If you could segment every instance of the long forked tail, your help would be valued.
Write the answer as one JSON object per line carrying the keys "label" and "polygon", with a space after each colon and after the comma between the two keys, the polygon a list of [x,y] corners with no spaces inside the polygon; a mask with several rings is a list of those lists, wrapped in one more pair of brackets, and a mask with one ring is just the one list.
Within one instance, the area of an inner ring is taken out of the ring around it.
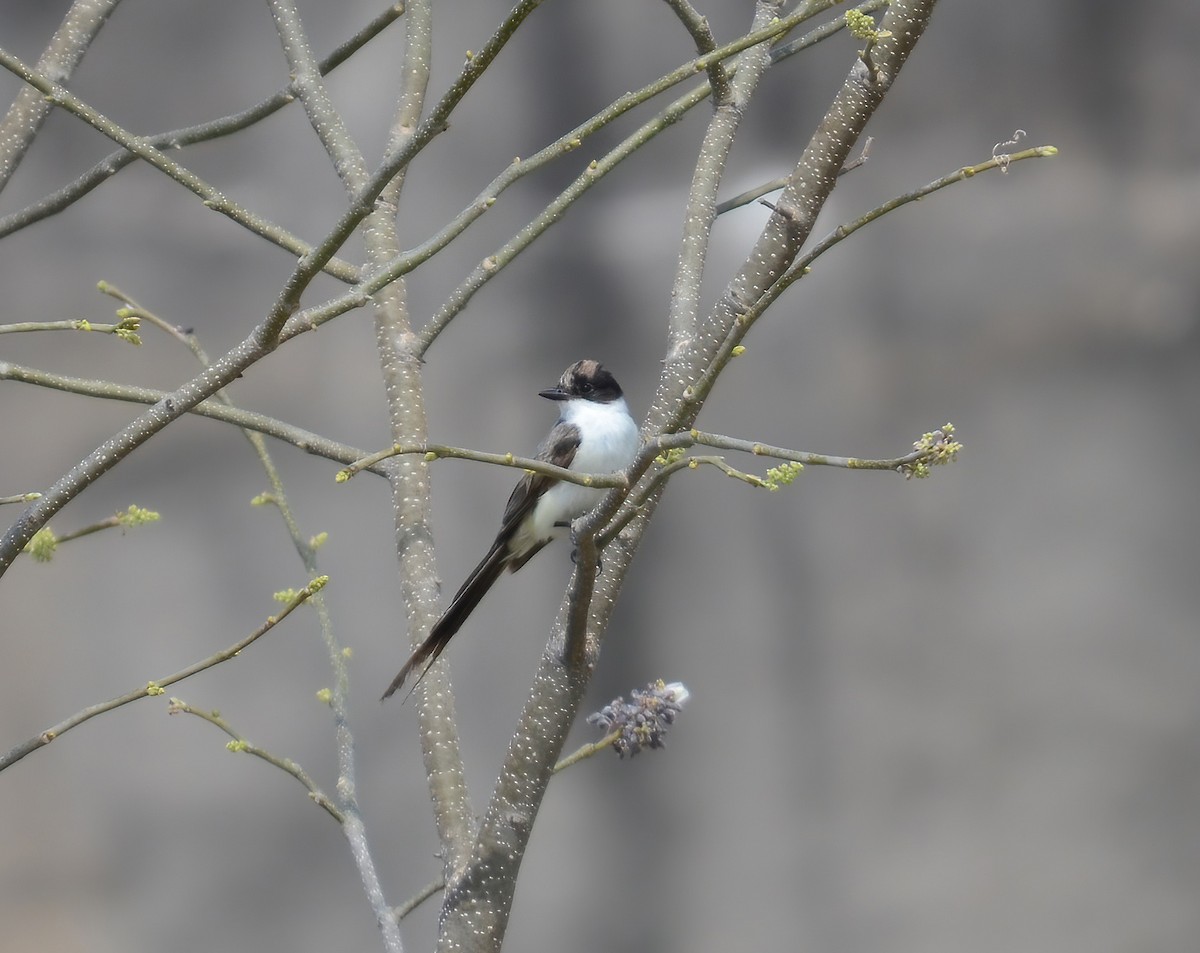
{"label": "long forked tail", "polygon": [[446,610],[433,626],[424,642],[414,651],[382,696],[381,701],[385,700],[399,689],[414,670],[423,665],[422,672],[413,686],[414,690],[428,670],[501,574],[507,563],[507,541],[498,540],[481,563],[476,567],[464,583]]}

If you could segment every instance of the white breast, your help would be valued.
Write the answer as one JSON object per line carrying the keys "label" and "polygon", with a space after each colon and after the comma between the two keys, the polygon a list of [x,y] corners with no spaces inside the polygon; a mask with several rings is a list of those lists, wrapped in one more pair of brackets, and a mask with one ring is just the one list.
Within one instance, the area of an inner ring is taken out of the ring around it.
{"label": "white breast", "polygon": [[[610,403],[600,403],[584,400],[565,401],[561,409],[561,419],[578,427],[583,436],[570,467],[572,471],[597,474],[609,473],[623,469],[632,463],[639,446],[637,427],[623,398]],[[599,502],[608,491],[604,488],[590,488],[568,483],[559,483],[550,489],[538,503],[527,524],[529,538],[540,541],[560,537],[568,532],[567,527],[555,527],[556,523],[567,523],[585,514]]]}

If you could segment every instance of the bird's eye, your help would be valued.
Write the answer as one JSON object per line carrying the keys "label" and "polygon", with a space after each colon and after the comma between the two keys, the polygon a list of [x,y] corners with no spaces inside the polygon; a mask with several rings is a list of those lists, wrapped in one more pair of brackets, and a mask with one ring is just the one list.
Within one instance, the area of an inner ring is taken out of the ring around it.
{"label": "bird's eye", "polygon": [[585,381],[580,384],[580,390],[584,393],[589,393],[593,391],[593,386],[591,382]]}

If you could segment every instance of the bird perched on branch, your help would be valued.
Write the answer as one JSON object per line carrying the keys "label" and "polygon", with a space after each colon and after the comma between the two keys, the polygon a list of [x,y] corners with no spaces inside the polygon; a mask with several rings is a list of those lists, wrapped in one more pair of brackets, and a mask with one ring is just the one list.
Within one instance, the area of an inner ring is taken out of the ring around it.
{"label": "bird perched on branch", "polygon": [[[385,700],[401,687],[413,671],[423,665],[419,682],[503,571],[516,572],[551,540],[568,532],[572,521],[593,509],[608,489],[587,487],[540,474],[526,473],[510,496],[501,521],[501,527],[489,551],[465,581],[421,645],[412,654],[382,696]],[[568,367],[557,384],[540,392],[540,396],[558,402],[559,418],[536,452],[536,459],[581,473],[604,474],[622,470],[634,461],[639,445],[638,431],[616,380],[599,362],[584,359]]]}

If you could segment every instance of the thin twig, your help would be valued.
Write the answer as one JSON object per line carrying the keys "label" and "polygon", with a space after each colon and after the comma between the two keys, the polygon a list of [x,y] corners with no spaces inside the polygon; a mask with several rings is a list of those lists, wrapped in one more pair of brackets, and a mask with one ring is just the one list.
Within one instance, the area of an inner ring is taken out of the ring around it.
{"label": "thin twig", "polygon": [[[0,238],[64,210],[138,158],[135,153],[122,149],[109,155],[71,183],[22,209],[0,218]],[[174,149],[227,136],[251,126],[276,112],[294,100],[295,96],[290,85],[254,105],[237,113],[199,124],[155,134],[145,137],[149,144],[161,149]],[[321,61],[319,66],[323,75],[337,68],[382,31],[403,13],[403,3],[393,3]]]}
{"label": "thin twig", "polygon": [[683,433],[664,435],[658,438],[657,445],[663,451],[679,448],[685,448],[698,444],[720,449],[733,450],[802,464],[808,466],[825,466],[848,469],[871,470],[896,470],[902,466],[919,460],[927,452],[915,451],[895,458],[875,459],[819,454],[770,445],[757,441],[746,440],[723,435],[693,430]]}
{"label": "thin twig", "polygon": [[[0,49],[0,65],[43,94],[49,101],[76,116],[187,189],[202,200],[206,208],[217,211],[254,233],[298,257],[308,256],[313,250],[311,246],[281,227],[251,212],[230,199],[219,190],[155,147],[145,138],[133,134],[6,50]],[[336,260],[331,253],[323,263],[331,274],[345,281],[358,280],[358,269],[350,263]]]}
{"label": "thin twig", "polygon": [[[794,40],[778,44],[772,48],[772,63],[791,56],[847,28],[844,14],[820,26],[801,37]],[[892,0],[867,0],[852,9],[862,13],[875,12],[889,5]]]}
{"label": "thin twig", "polygon": [[[345,653],[333,630],[332,620],[322,594],[316,593],[312,600],[331,662],[335,689],[330,693],[329,704],[337,727],[339,771],[337,788],[340,804],[335,806],[290,759],[276,759],[239,738],[240,750],[250,751],[294,774],[308,787],[313,798],[337,818],[348,843],[389,948],[399,951],[402,947],[375,872],[355,794],[356,785],[353,756],[353,741],[348,724],[345,701],[348,690],[348,671]],[[318,573],[315,539],[304,539],[292,512],[278,471],[261,435],[248,427],[241,429],[255,450],[270,482],[271,492],[263,497],[269,499],[283,518],[297,553],[310,574]],[[101,291],[125,303],[124,311],[136,312],[151,324],[187,346],[202,365],[208,366],[209,358],[193,334],[185,332],[146,309],[115,286],[102,281],[99,286]],[[211,399],[224,409],[236,412],[226,391],[221,390]],[[183,705],[173,698],[173,705]],[[205,713],[193,711],[203,717]]]}
{"label": "thin twig", "polygon": [[[790,180],[791,174],[778,177],[717,204],[717,216],[749,204],[772,192],[784,188]],[[868,136],[858,156],[843,166],[837,175],[842,176],[865,164],[869,157],[873,137]],[[774,210],[773,206],[765,202],[763,204]]]}
{"label": "thin twig", "polygon": [[[833,36],[846,28],[845,17],[840,17],[813,29],[798,39],[777,45],[771,50],[772,64]],[[790,174],[779,177],[718,204],[717,209],[718,216],[754,201],[771,192],[784,188],[790,180]],[[867,0],[853,9],[861,13],[868,13],[876,11],[887,5],[890,0]],[[865,162],[872,139],[868,137],[859,158],[843,166],[839,172],[839,176]]]}
{"label": "thin twig", "polygon": [[118,334],[122,332],[136,331],[136,323],[132,327],[124,321],[115,324],[95,323],[81,319],[73,320],[34,322],[22,322],[0,325],[0,334],[64,330]]}
{"label": "thin twig", "polygon": [[973,166],[963,167],[956,171],[894,198],[878,206],[862,216],[839,226],[803,256],[799,257],[781,280],[789,284],[803,275],[820,255],[847,238],[856,231],[890,212],[903,206],[917,201],[937,191],[993,169],[1004,171],[1012,164],[1026,159],[1054,157],[1058,154],[1057,146],[1047,145],[1032,148],[1010,155],[998,156]]}
{"label": "thin twig", "polygon": [[293,80],[292,85],[313,128],[333,163],[336,172],[350,194],[363,187],[369,176],[362,154],[352,138],[341,115],[334,106],[323,81],[319,63],[313,54],[299,15],[292,0],[268,0]]}
{"label": "thin twig", "polygon": [[438,444],[424,444],[412,446],[397,445],[363,457],[339,472],[336,478],[338,482],[345,482],[362,470],[374,467],[387,458],[402,455],[422,454],[429,462],[441,458],[465,459],[488,464],[520,469],[556,478],[563,481],[583,486],[603,488],[627,487],[628,483],[621,473],[603,474],[592,474],[580,473],[533,458],[522,457],[509,453],[500,454]]}
{"label": "thin twig", "polygon": [[63,543],[83,538],[101,531],[118,527],[130,528],[159,520],[160,514],[132,505],[128,509],[76,530],[59,535],[48,527],[44,527],[26,546],[26,551],[30,553],[35,560],[45,562],[51,559],[59,546]]}
{"label": "thin twig", "polygon": [[[444,944],[467,947],[485,935],[496,948],[502,942],[519,867],[555,761],[581,702],[588,678],[564,659],[568,624],[582,589],[592,589],[592,581],[576,570],[529,697],[509,746],[471,857],[471,863],[461,876],[448,882],[440,926]],[[583,636],[587,641],[587,660],[593,661],[614,604],[616,592],[637,542],[628,546],[615,544],[606,552],[603,572],[597,575]],[[624,491],[613,489],[591,515],[573,527],[577,540],[581,533],[595,533],[595,527],[610,516]],[[756,9],[756,19],[765,7],[761,3]],[[658,423],[652,410],[651,425]],[[672,376],[670,367],[663,374]]]}
{"label": "thin twig", "polygon": [[[366,452],[338,442],[271,417],[223,403],[215,396],[190,407],[189,413],[228,423],[281,440],[311,454],[344,464],[351,464],[362,459]],[[85,396],[154,405],[170,397],[169,393],[149,388],[65,376],[0,361],[0,380],[12,380]],[[372,472],[382,476],[383,470],[373,467],[365,467]]]}
{"label": "thin twig", "polygon": [[622,731],[619,729],[612,732],[595,742],[584,744],[574,752],[558,761],[552,769],[552,773],[556,774],[587,758],[594,756],[600,752],[612,747],[613,743],[621,737]]}
{"label": "thin twig", "polygon": [[184,713],[195,716],[215,726],[233,739],[227,746],[230,751],[243,752],[256,757],[278,768],[298,780],[307,790],[311,799],[340,823],[346,822],[343,813],[319,787],[301,766],[292,759],[277,756],[264,749],[253,744],[233,728],[218,712],[199,709],[174,696],[169,700],[168,714]]}
{"label": "thin twig", "polygon": [[847,162],[838,173],[839,177],[847,174],[866,164],[870,157],[870,153],[874,140],[872,136],[867,136],[865,140],[858,156],[854,159]]}
{"label": "thin twig", "polygon": [[[685,361],[700,330],[702,288],[712,227],[716,217],[716,198],[742,116],[760,80],[770,65],[770,50],[765,46],[751,47],[738,57],[730,94],[724,103],[717,103],[698,152],[683,218],[684,224],[678,260],[671,290],[668,317],[668,344],[664,364],[669,368]],[[778,21],[783,0],[756,0],[752,30],[758,30]],[[804,10],[814,7],[816,3],[805,3]]]}
{"label": "thin twig", "polygon": [[886,214],[942,189],[966,180],[987,171],[1000,168],[1025,159],[1057,156],[1057,147],[1047,145],[1033,148],[1008,156],[994,158],[974,166],[961,168],[950,174],[881,204],[864,215],[840,225],[803,255],[797,257],[775,284],[766,290],[752,306],[743,310],[732,325],[708,368],[689,392],[689,400],[702,402],[752,326],[783,293],[790,286],[810,271],[813,263],[822,255],[857,231]]}
{"label": "thin twig", "polygon": [[[386,949],[392,953],[403,953],[403,943],[382,888],[357,799],[357,778],[353,737],[348,717],[349,676],[345,659],[326,615],[322,626],[334,673],[334,689],[329,696],[337,734],[338,775],[337,787],[343,818],[342,827],[368,901],[375,913]],[[366,164],[325,86],[298,13],[292,0],[270,0],[271,9],[305,114],[332,161],[338,175],[350,196],[364,187],[370,179]],[[385,188],[378,206],[364,222],[364,236],[372,264],[380,263],[399,249],[394,237],[394,207],[390,203],[391,193]],[[396,294],[393,290],[376,307],[377,316],[392,312]]]}
{"label": "thin twig", "polygon": [[[666,0],[667,4],[692,36],[698,53],[702,55],[710,53],[718,47],[707,19],[698,12],[688,0]],[[723,62],[715,61],[707,66],[709,82],[715,102],[720,103],[727,101],[730,95],[729,74]]]}
{"label": "thin twig", "polygon": [[50,743],[67,731],[101,714],[142,698],[161,695],[166,687],[237,656],[246,648],[269,631],[322,588],[328,580],[328,576],[314,579],[291,599],[277,615],[271,616],[254,632],[229,647],[166,677],[151,681],[144,686],[104,702],[86,708],[12,749],[0,759],[0,772],[34,751]]}
{"label": "thin twig", "polygon": [[[68,81],[102,27],[118,5],[119,0],[74,0],[46,49],[38,59],[37,69],[58,78],[62,82]],[[21,87],[7,113],[0,122],[0,191],[3,191],[52,109],[52,105],[30,88]]]}
{"label": "thin twig", "polygon": [[[421,752],[445,877],[450,878],[466,863],[478,824],[469,794],[447,666],[439,666],[424,683],[417,710]],[[456,85],[429,114],[442,116],[432,123],[424,120],[433,64],[434,9],[432,0],[413,0],[406,26],[406,45],[399,93],[384,155],[400,155],[417,148],[420,137],[439,133],[455,102],[496,57],[534,7],[521,3],[498,27],[479,56],[471,55]],[[388,461],[396,562],[404,601],[404,619],[395,626],[413,642],[431,627],[439,612],[436,555],[433,545],[431,499],[428,468],[416,460]],[[392,442],[424,442],[428,439],[423,368],[413,349],[414,332],[404,279],[391,283],[375,301],[375,338]],[[406,167],[399,168],[379,197],[380,227],[366,233],[372,267],[382,270],[386,260],[400,252],[395,220],[406,179]]]}
{"label": "thin twig", "polygon": [[392,914],[397,922],[401,921],[426,900],[445,888],[445,878],[438,878],[427,885],[416,894],[404,903],[393,909]]}
{"label": "thin twig", "polygon": [[[446,129],[453,111],[504,48],[523,22],[545,0],[519,0],[501,24],[478,52],[473,53],[463,65],[458,76],[447,91],[410,133],[394,135],[389,151],[379,169],[373,174],[371,184],[361,197],[363,201],[376,198],[389,181],[405,169],[416,155],[434,138]],[[422,88],[421,97],[423,102],[425,92]]]}
{"label": "thin twig", "polygon": [[[375,279],[410,271],[448,243],[495,203],[497,196],[513,182],[552,159],[579,148],[585,139],[638,105],[691,78],[697,72],[759,44],[777,38],[833,4],[833,0],[821,0],[758,31],[751,32],[667,74],[639,90],[621,96],[610,105],[530,158],[516,160],[481,193],[461,214],[432,239],[405,253]],[[509,241],[482,260],[441,305],[419,334],[418,355],[424,355],[433,342],[479,290],[566,213],[574,202],[647,142],[676,123],[712,93],[706,81],[676,99],[601,157],[593,160],[580,175]],[[322,323],[350,308],[345,306],[335,312],[297,314],[284,335]]]}
{"label": "thin twig", "polygon": [[[797,25],[832,4],[833,0],[821,0],[820,9],[808,9],[784,18],[767,29],[738,39],[681,67],[637,91],[623,95],[600,112],[533,155],[513,160],[474,200],[437,233],[374,270],[369,278],[340,296],[295,314],[287,323],[280,337],[284,342],[369,302],[374,294],[410,272],[442,250],[494,205],[500,195],[512,184],[551,161],[580,148],[587,137],[594,134],[630,110],[691,77],[709,64],[732,57],[746,48],[787,33]],[[570,205],[640,147],[679,120],[711,94],[707,81],[673,102],[602,157],[594,161],[533,220],[477,266],[446,299],[419,334],[414,356],[422,357],[440,333],[479,290],[566,212]],[[838,32],[832,29],[811,40],[809,45]],[[784,55],[792,55],[804,47],[795,47]],[[772,53],[772,62],[783,58]]]}
{"label": "thin twig", "polygon": [[[809,453],[715,434],[692,431],[686,433],[662,435],[644,449],[642,456],[652,455],[655,447],[663,452],[687,448],[698,444],[774,458],[807,466],[826,466],[849,469],[907,471],[903,470],[932,456],[929,450],[915,450],[902,456],[888,459],[868,459]],[[693,461],[716,466],[728,475],[757,487],[770,488],[773,484],[753,475],[733,469],[717,457],[685,457],[666,464],[629,498],[623,510],[599,536],[598,545],[602,548],[608,545],[643,509],[648,502],[655,499],[670,478],[683,469],[695,469]]]}

